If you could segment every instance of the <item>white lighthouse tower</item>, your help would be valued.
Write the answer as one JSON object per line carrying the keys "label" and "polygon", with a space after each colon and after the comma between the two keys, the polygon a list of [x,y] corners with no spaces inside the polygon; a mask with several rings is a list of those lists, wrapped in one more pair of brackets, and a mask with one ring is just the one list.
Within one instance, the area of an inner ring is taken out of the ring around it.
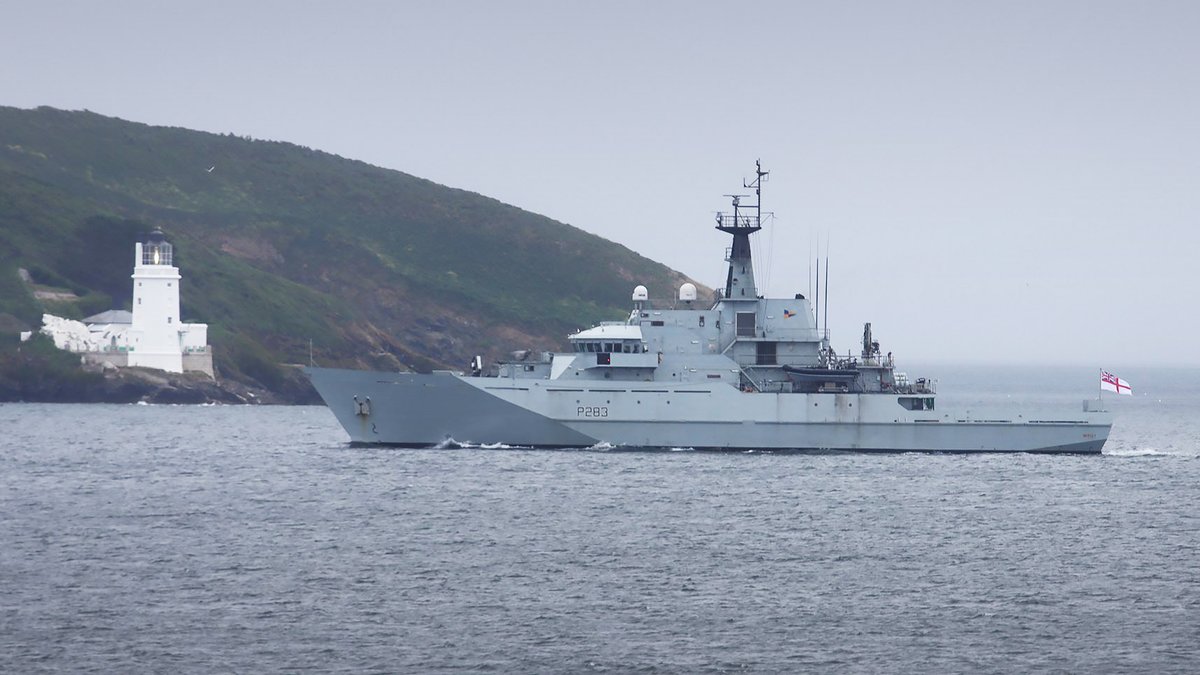
{"label": "white lighthouse tower", "polygon": [[177,373],[196,371],[215,377],[212,352],[207,343],[207,323],[183,323],[180,319],[180,273],[174,262],[173,246],[167,241],[162,231],[156,229],[144,241],[135,244],[132,311],[111,310],[87,318],[80,322],[44,313],[41,332],[50,335],[58,348],[82,354],[85,360],[110,367],[139,366]]}
{"label": "white lighthouse tower", "polygon": [[155,229],[146,240],[135,244],[135,264],[132,276],[133,286],[132,320],[127,335],[129,350],[128,365],[154,368],[172,372],[183,372],[183,353],[197,347],[205,347],[207,340],[207,324],[183,324],[180,319],[180,273],[173,260],[173,247],[166,239],[162,231]]}

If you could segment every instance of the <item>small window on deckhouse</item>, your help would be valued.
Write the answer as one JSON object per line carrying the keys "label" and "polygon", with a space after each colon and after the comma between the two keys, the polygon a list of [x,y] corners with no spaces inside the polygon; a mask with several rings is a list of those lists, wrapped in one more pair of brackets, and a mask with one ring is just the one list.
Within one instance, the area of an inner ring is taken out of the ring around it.
{"label": "small window on deckhouse", "polygon": [[777,359],[777,343],[773,342],[758,342],[756,345],[756,365],[776,365]]}
{"label": "small window on deckhouse", "polygon": [[736,335],[739,337],[754,337],[756,328],[756,316],[754,312],[738,312],[736,315]]}

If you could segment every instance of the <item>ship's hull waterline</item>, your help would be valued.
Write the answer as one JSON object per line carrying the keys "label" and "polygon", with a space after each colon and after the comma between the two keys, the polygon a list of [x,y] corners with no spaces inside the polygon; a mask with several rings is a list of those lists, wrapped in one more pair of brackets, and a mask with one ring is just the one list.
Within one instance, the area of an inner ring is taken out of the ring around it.
{"label": "ship's hull waterline", "polygon": [[449,373],[419,374],[309,368],[312,383],[355,443],[428,448],[448,443],[565,448],[584,447],[883,452],[1023,452],[1099,454],[1111,428],[1111,415],[1107,412],[1038,410],[1036,418],[1008,412],[972,410],[969,418],[946,410],[908,411],[893,396],[874,394],[746,394],[731,386],[661,382],[596,382],[563,383],[552,380],[466,377]]}

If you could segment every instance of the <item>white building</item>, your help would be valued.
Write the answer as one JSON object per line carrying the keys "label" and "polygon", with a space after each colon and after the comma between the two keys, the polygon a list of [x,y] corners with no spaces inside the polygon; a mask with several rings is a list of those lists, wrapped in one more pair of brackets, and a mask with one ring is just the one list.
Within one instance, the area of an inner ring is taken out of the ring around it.
{"label": "white building", "polygon": [[173,264],[173,248],[160,230],[155,230],[146,241],[135,243],[132,313],[116,310],[95,315],[80,322],[44,314],[42,332],[51,336],[59,348],[81,353],[89,360],[121,366],[140,366],[172,372],[201,371],[213,376],[211,351],[207,343],[207,324],[182,322],[180,316],[180,272]]}
{"label": "white building", "polygon": [[180,318],[179,283],[181,278],[178,268],[173,265],[173,247],[165,238],[161,230],[155,230],[144,243],[135,243],[135,263],[133,275],[132,321],[126,335],[125,343],[129,348],[128,365],[155,368],[171,372],[183,372],[183,354],[191,350],[207,350],[207,325],[183,323]]}

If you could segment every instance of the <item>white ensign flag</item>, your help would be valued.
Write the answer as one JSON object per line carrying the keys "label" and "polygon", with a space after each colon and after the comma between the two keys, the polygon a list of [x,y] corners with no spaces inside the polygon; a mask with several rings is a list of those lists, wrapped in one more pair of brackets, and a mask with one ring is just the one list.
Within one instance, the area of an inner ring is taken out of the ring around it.
{"label": "white ensign flag", "polygon": [[1132,395],[1132,390],[1129,383],[1106,371],[1101,371],[1101,389],[1115,392],[1119,394],[1128,395]]}

